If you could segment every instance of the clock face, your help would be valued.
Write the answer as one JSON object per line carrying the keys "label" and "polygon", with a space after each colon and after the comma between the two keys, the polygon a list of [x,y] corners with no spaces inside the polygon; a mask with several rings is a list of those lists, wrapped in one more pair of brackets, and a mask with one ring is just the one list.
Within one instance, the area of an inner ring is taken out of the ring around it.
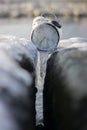
{"label": "clock face", "polygon": [[43,51],[51,51],[55,50],[55,49],[57,46],[59,39],[59,34],[56,28],[52,25],[48,23],[44,23],[42,24],[41,24],[34,29],[31,35],[31,39],[34,44],[35,44],[38,49],[38,50]]}

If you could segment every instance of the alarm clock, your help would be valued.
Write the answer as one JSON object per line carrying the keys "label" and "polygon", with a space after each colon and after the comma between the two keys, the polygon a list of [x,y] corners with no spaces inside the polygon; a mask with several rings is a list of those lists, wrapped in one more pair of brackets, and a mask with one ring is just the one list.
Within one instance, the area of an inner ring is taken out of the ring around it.
{"label": "alarm clock", "polygon": [[40,16],[36,17],[33,21],[32,28],[31,36],[31,40],[35,45],[39,51],[43,51],[51,53],[57,48],[58,43],[60,39],[60,32],[61,26],[58,22],[54,20],[50,20],[42,16]]}

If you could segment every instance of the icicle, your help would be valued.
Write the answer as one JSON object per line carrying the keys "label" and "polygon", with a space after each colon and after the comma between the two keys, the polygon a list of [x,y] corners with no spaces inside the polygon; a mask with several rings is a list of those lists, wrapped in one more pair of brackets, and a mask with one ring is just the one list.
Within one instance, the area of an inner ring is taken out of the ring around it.
{"label": "icicle", "polygon": [[47,65],[48,55],[50,53],[46,52],[42,52],[44,51],[40,52],[40,75],[42,83],[43,86],[44,84],[44,80],[46,72],[46,67]]}
{"label": "icicle", "polygon": [[46,70],[47,62],[49,56],[49,52],[51,54],[57,49],[57,45],[60,39],[60,28],[59,23],[54,19],[56,18],[51,18],[51,20],[49,16],[49,18],[42,17],[44,16],[40,16],[38,17],[37,17],[33,20],[31,36],[31,40],[35,45],[37,47],[38,53],[38,61],[36,69],[37,73],[37,77],[36,86],[38,90],[36,97],[36,125],[40,124],[41,123],[42,125],[43,121],[42,121],[43,119],[43,95],[44,79],[46,74]]}
{"label": "icicle", "polygon": [[[46,73],[46,69],[48,57],[49,53],[47,52],[40,51],[39,53],[38,51],[38,56],[37,71],[37,80],[36,85],[38,89],[38,92],[36,96],[36,107],[37,105],[36,109],[37,113],[36,116],[36,120],[37,120],[36,124],[39,124],[43,122],[42,120],[43,118],[43,97],[42,99],[43,95],[42,91],[44,84],[44,80]],[[39,103],[38,101],[39,99]]]}

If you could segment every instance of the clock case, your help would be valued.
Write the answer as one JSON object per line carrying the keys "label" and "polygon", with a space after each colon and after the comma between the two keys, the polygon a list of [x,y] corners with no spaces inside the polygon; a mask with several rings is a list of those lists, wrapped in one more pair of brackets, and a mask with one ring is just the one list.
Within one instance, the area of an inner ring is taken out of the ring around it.
{"label": "clock case", "polygon": [[[48,52],[49,50],[49,54],[51,51],[51,53],[55,51],[57,48],[58,42],[59,44],[60,36],[60,31],[61,25],[57,22],[53,20],[51,21],[52,20],[47,20],[47,19],[41,16],[38,17],[33,20],[32,29],[31,36],[31,40],[35,45],[37,47],[38,51],[43,51]],[[36,43],[33,39],[33,37],[35,29],[39,28],[42,24],[43,25],[44,24],[50,26],[54,29],[56,30],[58,37],[57,42],[52,46],[48,48],[44,49],[43,50],[43,46],[42,48],[37,44],[39,43]]]}

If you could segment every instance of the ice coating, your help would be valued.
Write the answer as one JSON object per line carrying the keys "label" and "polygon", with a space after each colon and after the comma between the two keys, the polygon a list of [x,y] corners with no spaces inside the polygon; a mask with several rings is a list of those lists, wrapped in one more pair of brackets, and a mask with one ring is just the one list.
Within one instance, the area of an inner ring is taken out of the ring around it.
{"label": "ice coating", "polygon": [[42,16],[40,16],[36,17],[33,21],[32,26],[32,30],[33,30],[39,25],[44,23],[48,23],[46,22],[49,21]]}
{"label": "ice coating", "polygon": [[25,55],[30,59],[32,60],[35,65],[36,65],[37,61],[37,50],[34,44],[29,40],[22,38],[18,38],[14,36],[8,35],[0,35],[0,48],[6,51],[17,60],[21,61],[23,55]]}
{"label": "ice coating", "polygon": [[[36,17],[33,21],[31,35],[31,41],[34,43],[38,50],[43,51],[49,51],[49,53],[53,53],[54,51],[57,47],[57,45],[59,41],[62,34],[61,35],[61,31],[62,33],[61,28],[59,28],[52,23],[51,19],[48,19],[44,17],[40,16],[38,17]],[[56,23],[58,23],[57,21]]]}
{"label": "ice coating", "polygon": [[32,78],[30,74],[26,71],[24,69],[20,68],[20,66],[7,55],[8,54],[0,50],[0,91],[4,89],[8,89],[12,94],[12,95],[18,97],[16,96],[21,96],[19,97],[26,95],[28,87],[30,87],[32,83]]}
{"label": "ice coating", "polygon": [[41,54],[37,57],[41,60],[39,60],[40,66],[40,70],[39,68],[40,73],[39,74],[41,78],[43,83],[45,75],[46,67],[48,56],[50,54],[51,54],[57,49],[57,45],[60,39],[60,28],[56,27],[53,23],[52,25],[51,19],[46,18],[42,16],[40,16],[36,17],[33,21],[32,28],[31,36],[31,40],[35,45],[40,53]]}
{"label": "ice coating", "polygon": [[[45,75],[44,72],[45,74],[46,66],[49,53],[50,54],[51,54],[57,50],[57,46],[60,39],[60,35],[61,35],[59,30],[61,30],[59,26],[59,28],[52,23],[53,19],[42,17],[44,16],[40,16],[36,17],[33,21],[32,28],[31,36],[31,40],[35,45],[40,53],[41,54],[37,57],[41,60],[39,60],[40,66],[40,70],[39,68],[40,73],[39,74],[41,78],[43,83]],[[56,21],[55,21],[56,23],[58,22]]]}
{"label": "ice coating", "polygon": [[33,42],[36,46],[38,50],[43,51],[49,51],[49,53],[52,53],[57,47],[57,46],[59,39],[59,35],[58,31],[54,28],[55,27],[50,24],[44,23],[46,24],[42,24],[37,27],[32,33],[33,33],[32,36],[32,40]]}
{"label": "ice coating", "polygon": [[[86,44],[87,40],[87,39],[78,37],[73,37],[75,38],[70,38],[67,40],[68,39],[61,40],[58,46],[60,48],[70,48],[75,47],[73,48],[77,47],[75,48],[81,48],[79,47],[84,48],[82,47],[86,48],[87,46],[87,42]],[[82,44],[82,42],[83,42],[83,43]]]}
{"label": "ice coating", "polygon": [[[46,69],[48,57],[49,53],[47,52],[43,53],[45,52],[38,52],[38,57],[37,72],[37,81],[36,85],[38,89],[38,92],[36,96],[36,107],[37,105],[36,110],[37,111],[36,120],[37,122],[36,123],[37,125],[43,122],[43,94],[42,89],[44,84],[44,80],[46,72]],[[38,101],[39,99],[39,103]]]}
{"label": "ice coating", "polygon": [[[36,124],[39,125],[37,124],[44,122],[42,121],[43,119],[43,101],[42,99],[43,95],[41,91],[42,91],[41,89],[43,88],[45,75],[46,71],[47,61],[50,54],[51,54],[57,50],[57,46],[60,39],[61,31],[61,29],[56,27],[54,24],[53,25],[51,19],[48,19],[42,16],[38,16],[40,17],[36,17],[33,21],[32,28],[31,37],[31,41],[34,43],[38,50],[38,55],[37,72],[37,80],[36,85],[38,89],[38,92],[36,98],[36,107],[37,105],[36,109],[37,113],[36,117],[37,121]],[[38,100],[39,98],[39,102],[38,104]]]}
{"label": "ice coating", "polygon": [[40,52],[40,75],[42,79],[45,78],[46,70],[47,62],[45,62],[49,59],[48,58],[49,53],[47,52],[43,53],[45,52]]}

